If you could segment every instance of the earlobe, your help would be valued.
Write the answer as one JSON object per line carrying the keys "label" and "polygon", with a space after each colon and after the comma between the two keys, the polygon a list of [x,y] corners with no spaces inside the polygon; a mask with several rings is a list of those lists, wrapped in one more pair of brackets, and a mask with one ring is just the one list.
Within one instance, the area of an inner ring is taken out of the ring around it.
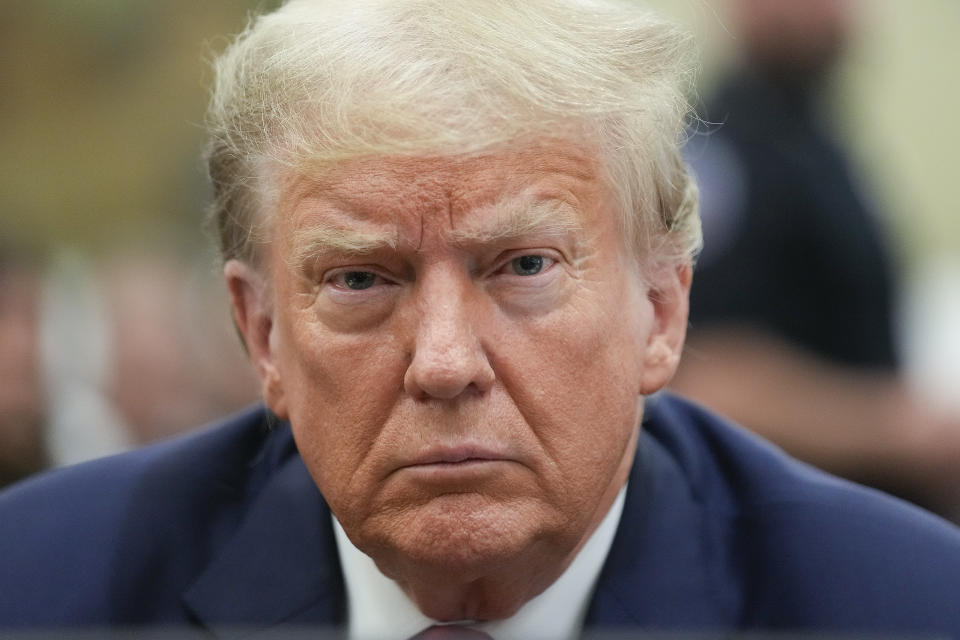
{"label": "earlobe", "polygon": [[647,295],[653,307],[654,317],[653,327],[644,348],[643,361],[643,373],[641,378],[640,393],[647,396],[665,387],[677,370],[685,338],[689,308],[689,293],[692,276],[692,266],[688,263],[679,266],[660,273],[655,282],[655,286],[650,288]]}
{"label": "earlobe", "polygon": [[284,394],[281,378],[275,359],[273,338],[274,324],[274,310],[272,293],[266,279],[258,270],[243,262],[233,259],[224,264],[224,275],[229,293],[234,320],[259,379],[264,400],[270,409],[281,419],[287,419]]}

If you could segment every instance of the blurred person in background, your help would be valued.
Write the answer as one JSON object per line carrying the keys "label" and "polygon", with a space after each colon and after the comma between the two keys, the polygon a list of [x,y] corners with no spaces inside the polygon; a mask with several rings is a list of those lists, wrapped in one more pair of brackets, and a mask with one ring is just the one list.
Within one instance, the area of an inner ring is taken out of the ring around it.
{"label": "blurred person in background", "polygon": [[212,275],[161,252],[115,252],[94,264],[75,253],[60,252],[48,263],[24,250],[0,250],[0,487],[46,467],[72,464],[160,440],[255,401],[256,383],[230,328],[224,292],[214,285]]}
{"label": "blurred person in background", "polygon": [[833,472],[883,488],[955,517],[960,503],[960,418],[915,397],[903,379],[896,343],[894,267],[879,218],[860,187],[843,148],[823,111],[829,76],[853,33],[859,5],[849,0],[727,0],[730,20],[742,48],[741,61],[721,81],[700,115],[714,131],[693,137],[686,151],[701,184],[705,248],[699,260],[691,296],[691,323],[686,356],[674,384],[677,389],[731,416],[800,457]]}
{"label": "blurred person in background", "polygon": [[39,346],[38,327],[40,278],[33,262],[11,248],[0,246],[0,488],[45,467],[47,456],[43,437],[44,433],[45,409],[39,366]]}
{"label": "blurred person in background", "polygon": [[203,265],[179,265],[169,254],[136,252],[116,254],[104,266],[101,274],[109,314],[113,348],[113,365],[109,383],[109,395],[136,443],[152,442],[183,430],[186,426],[207,422],[259,400],[258,386],[226,312],[227,297],[212,270]]}
{"label": "blurred person in background", "polygon": [[204,266],[177,259],[172,251],[156,247],[152,250],[115,249],[94,262],[70,251],[57,253],[46,272],[40,326],[42,349],[42,376],[48,399],[47,445],[53,465],[71,464],[160,440],[255,401],[257,388],[223,310],[227,298]]}

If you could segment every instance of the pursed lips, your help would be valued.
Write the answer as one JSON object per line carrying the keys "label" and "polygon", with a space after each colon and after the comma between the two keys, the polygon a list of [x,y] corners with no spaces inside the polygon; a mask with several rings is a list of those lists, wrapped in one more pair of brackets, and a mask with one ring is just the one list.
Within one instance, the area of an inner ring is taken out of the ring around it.
{"label": "pursed lips", "polygon": [[418,484],[425,483],[435,489],[458,491],[487,484],[495,478],[502,480],[509,467],[516,465],[527,466],[511,447],[472,442],[449,443],[431,444],[422,447],[411,455],[396,459],[388,476],[398,475]]}
{"label": "pursed lips", "polygon": [[478,462],[510,461],[511,457],[504,452],[488,447],[470,444],[462,444],[451,446],[435,446],[429,448],[403,466],[409,468],[426,467],[431,465],[440,466],[453,466]]}

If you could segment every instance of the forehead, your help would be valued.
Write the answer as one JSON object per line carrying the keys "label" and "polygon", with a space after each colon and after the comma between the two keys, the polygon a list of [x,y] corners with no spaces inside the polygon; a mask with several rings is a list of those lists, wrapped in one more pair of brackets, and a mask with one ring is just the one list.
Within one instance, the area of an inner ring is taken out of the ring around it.
{"label": "forehead", "polygon": [[552,201],[562,203],[575,210],[584,209],[605,197],[606,189],[601,179],[600,164],[596,154],[580,146],[555,144],[464,156],[374,157],[355,158],[334,166],[301,171],[279,183],[280,197],[277,209],[286,224],[298,227],[331,218],[347,217],[356,221],[400,223],[411,216],[444,216],[454,226],[467,221],[468,215],[489,208],[507,214],[503,209]]}
{"label": "forehead", "polygon": [[455,181],[475,188],[527,181],[545,176],[564,177],[575,180],[590,181],[596,177],[597,163],[595,155],[580,147],[569,145],[553,145],[460,156],[367,157],[352,159],[319,176],[330,187],[332,192],[341,195],[358,185],[370,191],[383,187],[394,190],[398,181],[407,182],[412,189],[428,189],[435,183]]}

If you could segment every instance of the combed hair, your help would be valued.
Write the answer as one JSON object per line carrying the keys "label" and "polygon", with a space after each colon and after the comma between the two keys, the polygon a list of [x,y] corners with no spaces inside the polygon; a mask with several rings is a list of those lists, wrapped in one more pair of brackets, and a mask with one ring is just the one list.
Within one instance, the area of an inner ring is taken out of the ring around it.
{"label": "combed hair", "polygon": [[627,0],[291,0],[275,12],[255,18],[215,63],[216,79],[208,115],[208,168],[215,192],[210,221],[219,236],[222,258],[257,262],[258,244],[268,241],[264,167],[316,170],[354,157],[376,155],[461,155],[563,140],[578,142],[596,153],[621,208],[623,232],[642,255],[671,260],[690,260],[701,244],[696,190],[679,153],[689,108],[685,95],[693,77],[693,47],[689,35],[637,8]]}

